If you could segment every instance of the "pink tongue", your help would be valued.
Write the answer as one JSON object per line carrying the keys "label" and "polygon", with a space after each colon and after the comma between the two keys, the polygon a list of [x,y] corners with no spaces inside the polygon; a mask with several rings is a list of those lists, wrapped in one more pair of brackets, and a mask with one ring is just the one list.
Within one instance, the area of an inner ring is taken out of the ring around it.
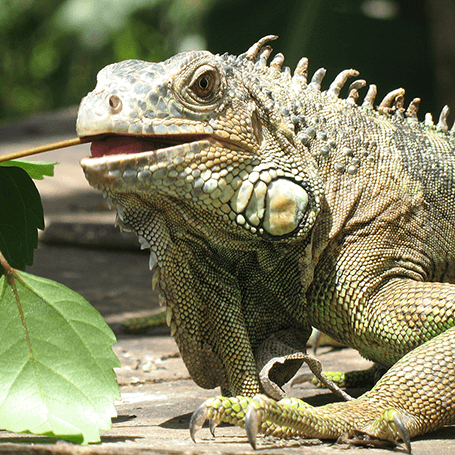
{"label": "pink tongue", "polygon": [[106,155],[137,153],[154,149],[153,145],[146,141],[137,139],[133,137],[123,136],[114,136],[103,140],[92,141],[91,147],[92,157],[100,157]]}

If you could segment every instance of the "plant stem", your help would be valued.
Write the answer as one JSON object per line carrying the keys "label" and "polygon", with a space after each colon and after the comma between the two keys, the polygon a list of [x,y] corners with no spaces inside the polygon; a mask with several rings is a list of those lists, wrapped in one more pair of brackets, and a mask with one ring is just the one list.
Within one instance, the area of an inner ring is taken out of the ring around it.
{"label": "plant stem", "polygon": [[3,268],[5,272],[6,275],[9,276],[12,274],[14,269],[11,267],[4,256],[0,250],[0,264]]}
{"label": "plant stem", "polygon": [[15,295],[17,302],[19,297],[18,296],[16,287],[14,279],[14,277],[17,277],[15,269],[12,267],[10,265],[0,250],[0,266],[3,267],[5,275],[8,280],[9,281]]}
{"label": "plant stem", "polygon": [[21,301],[18,293],[15,281],[15,277],[19,278],[16,273],[15,269],[11,267],[4,256],[0,250],[0,264],[4,269],[6,277],[9,281],[14,294],[21,320],[25,333],[26,338],[30,353],[30,358],[34,360],[34,354],[31,343],[30,339],[29,330],[28,330]]}
{"label": "plant stem", "polygon": [[77,137],[72,139],[56,142],[57,143],[48,144],[8,154],[0,156],[0,162],[8,161],[14,159],[20,158],[36,154],[42,153],[48,151],[80,144],[87,142],[82,139]]}

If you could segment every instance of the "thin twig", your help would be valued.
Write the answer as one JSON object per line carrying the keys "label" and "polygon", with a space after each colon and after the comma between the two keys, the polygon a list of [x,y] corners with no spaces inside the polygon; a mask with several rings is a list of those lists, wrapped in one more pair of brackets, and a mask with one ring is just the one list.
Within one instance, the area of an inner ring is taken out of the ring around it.
{"label": "thin twig", "polygon": [[0,162],[8,161],[14,159],[22,158],[28,156],[41,153],[52,150],[68,147],[81,144],[87,142],[82,139],[77,137],[72,139],[56,142],[57,143],[48,144],[8,154],[0,156]]}

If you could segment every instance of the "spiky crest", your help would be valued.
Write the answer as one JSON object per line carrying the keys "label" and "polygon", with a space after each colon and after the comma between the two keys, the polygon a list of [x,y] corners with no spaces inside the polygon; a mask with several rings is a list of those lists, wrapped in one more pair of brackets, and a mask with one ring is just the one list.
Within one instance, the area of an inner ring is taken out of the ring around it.
{"label": "spiky crest", "polygon": [[[413,122],[418,122],[419,98],[413,99],[405,111],[404,104],[405,89],[401,88],[393,90],[386,95],[378,106],[374,105],[377,94],[377,85],[371,84],[360,107],[371,110],[375,110],[380,114],[394,114]],[[267,35],[254,44],[244,53],[239,56],[240,59],[245,59],[254,63],[261,68],[267,67],[267,62],[272,52],[272,48],[267,43],[277,39],[278,35]],[[292,81],[299,84],[306,85],[312,89],[320,91],[326,71],[323,67],[316,70],[308,84],[308,58],[302,57],[298,63],[292,76]],[[435,126],[431,113],[427,113],[423,122],[425,126],[455,135],[455,121],[450,131],[447,123],[449,112],[448,106],[444,106],[440,114],[438,122]],[[347,69],[340,72],[331,83],[327,92],[330,96],[339,97],[341,90],[349,78],[358,76],[359,72],[354,69]],[[359,90],[366,86],[366,80],[355,80],[349,87],[347,101],[352,104],[356,104],[359,97]],[[284,73],[290,73],[289,67],[283,67],[284,55],[279,53],[274,56],[268,67]]]}

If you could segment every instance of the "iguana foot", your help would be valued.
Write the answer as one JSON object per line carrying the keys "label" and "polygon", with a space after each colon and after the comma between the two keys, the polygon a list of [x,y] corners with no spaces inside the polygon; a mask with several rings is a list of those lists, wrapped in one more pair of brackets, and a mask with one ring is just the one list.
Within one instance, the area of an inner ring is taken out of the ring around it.
{"label": "iguana foot", "polygon": [[[382,440],[361,432],[354,431],[352,434],[346,434],[337,439],[337,443],[342,444],[347,444],[351,446],[365,446],[379,448],[393,448],[397,446],[397,442],[394,442],[386,440]],[[406,429],[399,414],[395,412],[393,416],[394,423],[398,434],[404,444],[404,448],[407,453],[411,454],[411,446],[409,434]]]}
{"label": "iguana foot", "polygon": [[196,442],[195,437],[196,433],[204,424],[208,419],[210,422],[210,430],[213,436],[216,427],[221,421],[243,427],[245,423],[245,417],[248,406],[252,399],[250,398],[240,396],[234,397],[224,397],[221,396],[209,399],[199,406],[192,415],[190,422],[190,434],[193,441]]}
{"label": "iguana foot", "polygon": [[[233,397],[224,397],[220,396],[206,400],[202,405],[200,405],[193,414],[190,421],[190,435],[194,442],[196,433],[204,424],[208,419],[210,423],[210,430],[213,436],[215,428],[220,422],[230,423],[237,426],[245,427],[247,413],[255,399],[241,396]],[[285,438],[296,436],[296,432],[291,428],[287,428],[264,419],[259,428],[260,433]],[[295,398],[285,398],[277,402],[270,398],[264,397],[285,407],[301,407],[312,408],[307,403]],[[262,395],[256,396],[261,397]]]}
{"label": "iguana foot", "polygon": [[[394,447],[399,445],[399,440],[403,441],[406,452],[411,453],[410,437],[399,412],[393,409],[384,410],[373,422],[362,422],[362,417],[356,419],[355,410],[351,414],[347,408],[346,413],[343,417],[342,402],[340,408],[336,405],[314,408],[302,401],[297,399],[276,401],[263,395],[257,395],[248,406],[245,418],[245,427],[248,439],[252,447],[256,450],[256,443],[257,433],[261,431],[264,425],[268,428],[275,424],[276,428],[274,434],[283,438],[291,436],[296,437],[317,437],[321,439],[337,439],[337,443],[347,443],[351,445],[361,445],[379,447]],[[352,402],[344,406],[349,409]],[[329,414],[325,410],[331,408]],[[365,431],[373,431],[373,435]],[[362,429],[356,429],[357,424]]]}
{"label": "iguana foot", "polygon": [[210,420],[210,428],[213,435],[214,429],[221,421],[230,423],[238,426],[245,427],[248,439],[252,447],[256,448],[257,433],[283,438],[298,437],[329,439],[334,439],[341,443],[381,447],[393,447],[399,444],[399,440],[403,441],[406,452],[411,453],[410,437],[400,413],[396,410],[389,408],[375,413],[375,417],[371,417],[371,404],[364,401],[354,405],[354,401],[343,403],[337,403],[317,408],[313,407],[301,400],[294,398],[287,398],[276,401],[264,395],[257,395],[253,398],[241,397],[218,397],[205,401],[194,413],[190,422],[190,433],[194,442],[196,433],[204,424],[206,420]]}

